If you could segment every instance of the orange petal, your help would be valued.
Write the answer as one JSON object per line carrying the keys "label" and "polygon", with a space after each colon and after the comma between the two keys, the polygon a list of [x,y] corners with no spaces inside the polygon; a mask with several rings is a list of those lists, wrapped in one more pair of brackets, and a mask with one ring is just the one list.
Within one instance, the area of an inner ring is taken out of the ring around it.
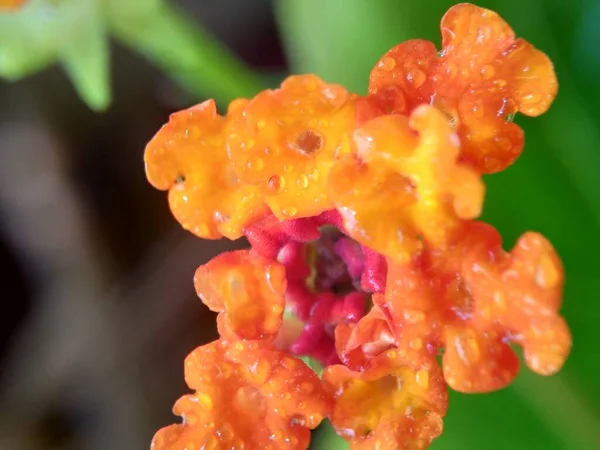
{"label": "orange petal", "polygon": [[437,50],[434,44],[428,41],[415,39],[404,42],[392,48],[380,59],[371,72],[369,82],[369,92],[385,114],[405,114],[421,103],[429,103],[433,92],[433,86],[430,77],[437,58]]}
{"label": "orange petal", "polygon": [[492,331],[484,333],[480,333],[471,328],[449,327],[444,332],[445,350],[442,361],[445,380],[451,388],[457,391],[467,393],[483,393],[502,389],[512,382],[518,373],[519,361],[515,353],[503,339],[502,335]]}
{"label": "orange petal", "polygon": [[519,240],[510,254],[494,264],[494,260],[475,259],[465,266],[464,279],[477,305],[475,318],[478,328],[482,329],[492,322],[500,324],[508,330],[512,341],[524,346],[528,367],[541,374],[552,374],[558,371],[568,356],[571,346],[571,336],[565,322],[558,313],[561,304],[564,275],[561,263],[550,243],[537,233],[526,233]]}
{"label": "orange petal", "polygon": [[548,110],[558,91],[558,83],[553,64],[546,54],[537,49],[523,39],[517,39],[514,43],[505,53],[504,70],[507,74],[506,78],[510,81],[508,86],[512,96],[516,102],[519,111],[528,116],[539,116]]}
{"label": "orange petal", "polygon": [[[459,123],[458,130],[461,146],[461,159],[471,165],[480,172],[487,173],[494,173],[503,170],[512,164],[522,152],[524,143],[524,132],[517,124],[506,121],[506,115],[517,110],[506,108],[507,98],[499,96],[492,98],[486,93],[478,90],[463,94],[458,104]],[[501,114],[497,112],[505,107],[505,112]]]}
{"label": "orange petal", "polygon": [[510,27],[496,12],[467,3],[463,3],[450,8],[443,17],[440,25],[442,36],[442,58],[452,62],[458,69],[454,71],[450,70],[451,74],[461,78],[473,78],[482,76],[481,70],[484,65],[492,63],[500,53],[507,49],[514,42],[515,34]]}
{"label": "orange petal", "polygon": [[305,450],[308,446],[310,438],[310,428],[315,428],[330,411],[332,399],[325,391],[319,379],[313,371],[301,361],[276,350],[263,341],[238,341],[234,343],[218,341],[198,348],[187,357],[185,365],[186,382],[196,393],[182,397],[174,406],[174,413],[183,417],[183,425],[173,425],[159,431],[153,441],[153,450],[184,450],[192,447],[217,449],[230,448],[251,448]]}
{"label": "orange petal", "polygon": [[203,238],[216,239],[224,235],[232,240],[242,236],[242,228],[264,216],[268,210],[257,189],[253,187],[240,185],[228,162],[225,144],[225,119],[218,115],[214,101],[210,100],[203,103],[171,115],[169,122],[156,135],[147,146],[145,152],[146,173],[149,181],[159,190],[169,190],[169,204],[174,215],[184,228]]}
{"label": "orange petal", "polygon": [[[409,118],[396,115],[379,117],[367,122],[353,134],[358,160],[353,170],[374,183],[383,184],[376,178],[378,173],[385,174],[386,169],[390,170],[389,174],[379,177],[387,182],[396,179],[413,195],[413,201],[405,204],[400,215],[397,210],[386,213],[387,208],[376,214],[377,221],[373,221],[373,227],[387,226],[388,233],[382,235],[380,239],[403,240],[405,252],[421,247],[420,238],[435,246],[443,247],[462,218],[473,218],[480,214],[483,201],[484,187],[478,174],[470,168],[458,162],[458,140],[451,128],[445,115],[431,106],[421,105],[415,109]],[[366,191],[350,173],[348,181],[343,181],[342,167],[347,170],[352,170],[352,160],[339,162],[333,170],[330,183],[334,188],[331,197],[346,218],[346,222],[356,221],[359,228],[366,230],[362,234],[373,235],[375,230],[368,230],[366,222],[359,217],[359,209],[372,199],[368,197],[356,209],[351,206],[353,193],[350,189],[358,190],[361,195]],[[395,255],[396,246],[376,246],[366,241],[360,241],[395,259],[401,259],[404,255]],[[391,205],[390,192],[376,185],[373,196],[380,197],[379,201]],[[360,174],[360,164],[367,165]],[[341,184],[355,182],[353,187]],[[464,182],[468,189],[459,187]],[[344,186],[336,187],[335,183]],[[409,234],[414,229],[414,235]]]}
{"label": "orange petal", "polygon": [[392,256],[398,259],[406,259],[421,247],[418,232],[411,221],[407,208],[416,201],[413,185],[407,178],[379,164],[365,164],[351,155],[337,162],[330,172],[327,187],[329,196],[342,216],[345,230],[353,238],[376,252]]}
{"label": "orange petal", "polygon": [[328,172],[334,160],[349,152],[349,134],[356,122],[356,111],[355,102],[341,86],[325,83],[314,75],[291,76],[284,81],[279,89],[264,91],[251,100],[236,120],[232,122],[227,139],[228,152],[236,173],[242,181],[259,186],[271,210],[279,219],[314,216],[331,207],[324,188]]}
{"label": "orange petal", "polygon": [[[380,445],[387,444],[386,449],[405,448],[425,448],[429,442],[441,433],[441,419],[445,414],[447,406],[447,392],[439,369],[435,367],[430,371],[413,371],[400,363],[394,350],[390,350],[374,359],[368,369],[363,372],[354,372],[343,366],[330,366],[324,370],[323,379],[326,386],[335,396],[335,407],[330,419],[338,434],[352,442],[352,448],[371,448],[377,441]],[[401,432],[412,428],[410,433]]]}
{"label": "orange petal", "polygon": [[[369,363],[372,359],[385,352],[391,348],[396,346],[396,342],[386,318],[384,314],[376,303],[372,308],[357,324],[353,326],[342,324],[337,327],[335,331],[335,335],[336,349],[341,361],[349,368],[353,370],[363,370]],[[381,296],[378,293],[373,296]]]}
{"label": "orange petal", "polygon": [[221,330],[226,326],[233,333],[243,339],[254,339],[273,338],[277,333],[282,322],[286,287],[285,268],[280,263],[268,259],[248,250],[241,250],[221,254],[197,269],[194,279],[196,290],[201,299],[211,310],[226,313],[221,320]]}

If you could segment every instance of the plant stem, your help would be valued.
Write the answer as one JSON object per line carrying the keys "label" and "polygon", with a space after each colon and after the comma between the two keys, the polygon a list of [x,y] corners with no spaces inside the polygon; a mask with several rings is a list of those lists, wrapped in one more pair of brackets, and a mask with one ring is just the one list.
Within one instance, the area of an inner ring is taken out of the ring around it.
{"label": "plant stem", "polygon": [[113,20],[111,24],[114,35],[127,46],[139,52],[179,83],[194,96],[205,98],[209,96],[222,104],[239,97],[250,97],[266,87],[264,80],[211,35],[205,31],[187,15],[166,1],[163,6],[146,15],[142,18]]}

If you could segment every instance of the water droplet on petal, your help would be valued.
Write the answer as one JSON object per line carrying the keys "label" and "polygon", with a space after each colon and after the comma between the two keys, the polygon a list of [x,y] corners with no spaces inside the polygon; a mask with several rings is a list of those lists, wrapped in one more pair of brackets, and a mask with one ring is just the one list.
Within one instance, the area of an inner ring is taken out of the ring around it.
{"label": "water droplet on petal", "polygon": [[385,57],[380,60],[377,67],[386,71],[390,71],[393,70],[396,66],[396,62],[394,58],[389,57]]}

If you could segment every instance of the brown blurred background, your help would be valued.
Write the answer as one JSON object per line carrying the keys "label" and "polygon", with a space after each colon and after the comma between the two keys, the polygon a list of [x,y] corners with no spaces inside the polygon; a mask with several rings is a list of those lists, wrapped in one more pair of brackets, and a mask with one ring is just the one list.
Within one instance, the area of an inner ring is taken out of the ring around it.
{"label": "brown blurred background", "polygon": [[[3,307],[0,317],[0,449],[146,449],[157,428],[176,421],[170,412],[174,400],[185,391],[182,360],[191,349],[215,336],[213,317],[194,295],[192,279],[195,268],[223,249],[243,243],[201,241],[181,230],[169,213],[165,194],[152,189],[144,178],[143,147],[172,111],[202,100],[190,97],[139,56],[113,43],[111,58],[114,102],[106,114],[93,113],[80,101],[68,80],[57,67],[13,84],[0,83],[0,267]],[[194,18],[253,66],[264,72],[284,73],[285,65],[269,0],[180,1],[179,2]]]}

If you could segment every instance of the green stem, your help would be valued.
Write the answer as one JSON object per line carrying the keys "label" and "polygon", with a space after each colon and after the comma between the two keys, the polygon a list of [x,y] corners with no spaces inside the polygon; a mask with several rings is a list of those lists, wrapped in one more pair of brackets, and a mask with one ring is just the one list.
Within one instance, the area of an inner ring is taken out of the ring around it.
{"label": "green stem", "polygon": [[112,32],[121,42],[144,55],[147,59],[160,68],[195,96],[203,98],[210,96],[220,103],[228,102],[235,98],[253,96],[266,87],[264,80],[212,36],[201,28],[187,15],[168,3],[140,19],[132,20],[123,19],[111,21]]}

